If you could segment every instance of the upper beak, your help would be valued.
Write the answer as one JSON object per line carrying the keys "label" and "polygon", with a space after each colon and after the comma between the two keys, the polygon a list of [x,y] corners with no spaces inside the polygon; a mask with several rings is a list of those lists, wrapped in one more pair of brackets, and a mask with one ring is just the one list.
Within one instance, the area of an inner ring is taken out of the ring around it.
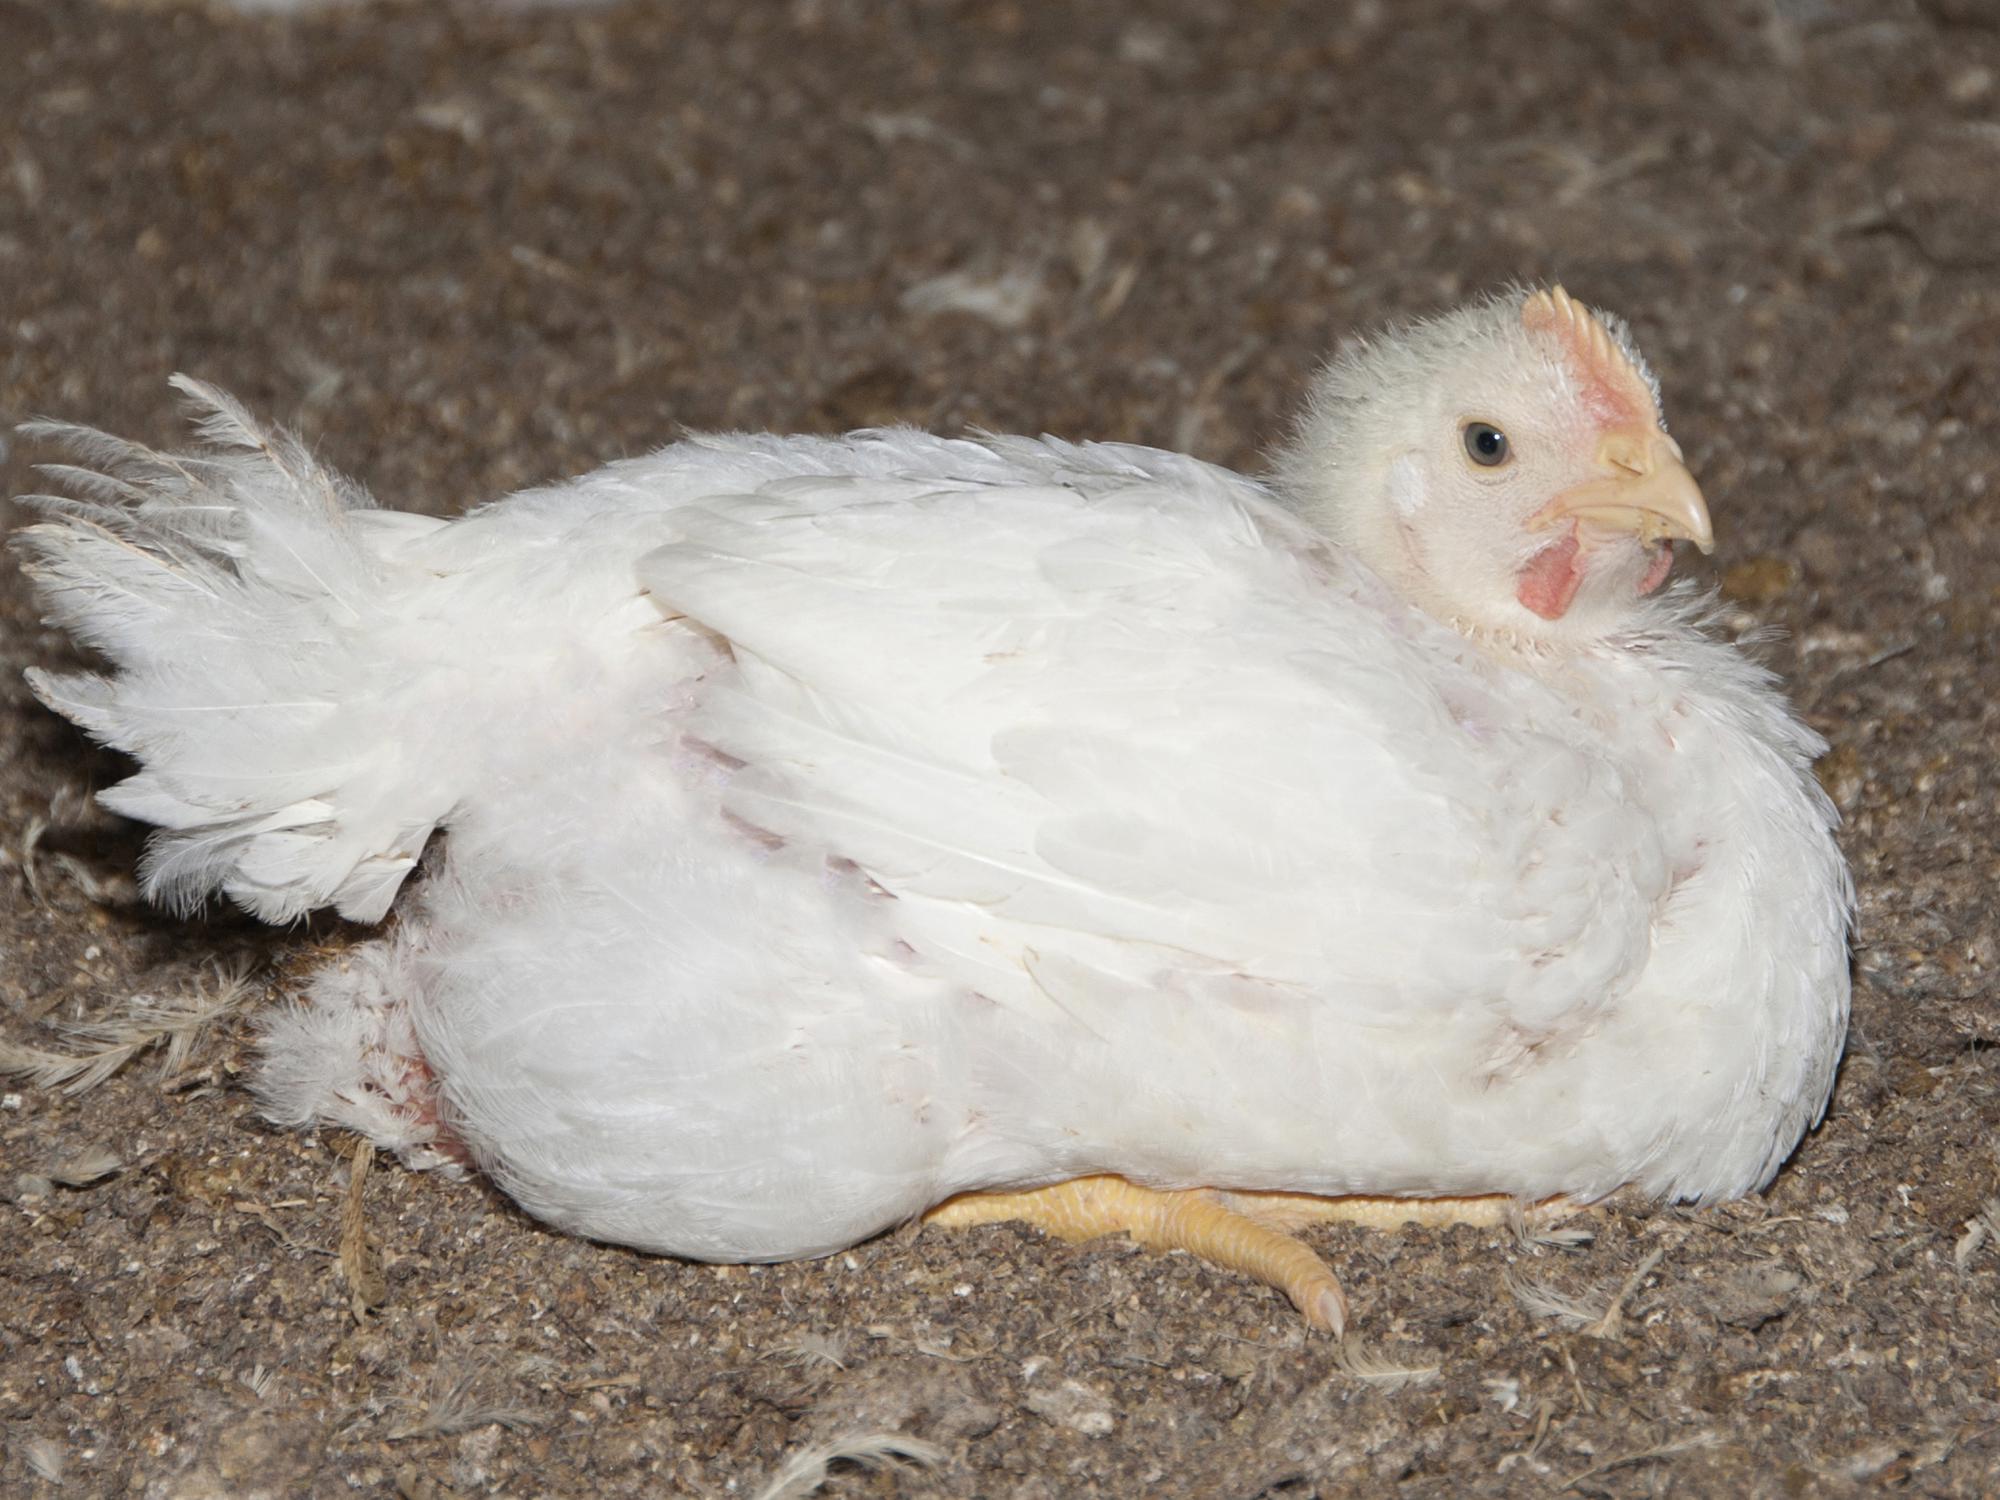
{"label": "upper beak", "polygon": [[1604,435],[1595,458],[1602,476],[1561,493],[1528,522],[1532,529],[1546,529],[1574,519],[1595,532],[1629,533],[1648,543],[1674,537],[1692,541],[1704,554],[1714,551],[1713,527],[1702,493],[1683,461],[1679,445],[1655,425],[1640,430],[1622,429]]}

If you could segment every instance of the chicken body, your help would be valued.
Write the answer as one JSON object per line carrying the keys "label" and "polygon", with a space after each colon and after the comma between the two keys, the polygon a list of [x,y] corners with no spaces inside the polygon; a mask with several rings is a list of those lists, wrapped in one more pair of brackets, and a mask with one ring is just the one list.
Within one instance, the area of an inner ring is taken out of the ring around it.
{"label": "chicken body", "polygon": [[[218,889],[273,920],[329,903],[364,921],[382,917],[436,826],[449,831],[388,934],[333,966],[267,1031],[260,1091],[276,1118],[346,1123],[412,1156],[462,1150],[533,1213],[572,1232],[704,1260],[773,1260],[835,1251],[963,1192],[1114,1172],[1139,1183],[1329,1194],[1599,1196],[1629,1182],[1669,1198],[1727,1198],[1766,1183],[1824,1106],[1845,1027],[1849,888],[1810,763],[1819,746],[1763,671],[1707,632],[1685,596],[1634,597],[1614,629],[1561,646],[1456,624],[1354,545],[1330,544],[1295,464],[1280,489],[1156,450],[1014,439],[955,442],[912,433],[697,439],[445,522],[381,511],[223,403],[212,435],[254,447],[178,471],[134,449],[97,455],[152,507],[45,524],[27,542],[51,609],[118,663],[115,678],[38,679],[49,702],[147,765],[107,801],[166,828],[147,878],[169,900]],[[229,527],[185,521],[202,498],[233,508]]]}

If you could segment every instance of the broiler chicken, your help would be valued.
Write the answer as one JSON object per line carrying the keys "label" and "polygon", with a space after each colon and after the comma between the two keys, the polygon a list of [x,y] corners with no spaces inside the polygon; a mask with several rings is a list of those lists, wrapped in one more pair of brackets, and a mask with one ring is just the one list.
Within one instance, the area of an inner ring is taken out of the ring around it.
{"label": "broiler chicken", "polygon": [[1072,1236],[1121,1230],[1248,1270],[1336,1329],[1346,1309],[1333,1273],[1288,1230],[1305,1217],[1475,1214],[1497,1202],[1590,1201],[1628,1184],[1667,1199],[1719,1200],[1763,1186],[1824,1108],[1845,1028],[1850,887],[1810,765],[1820,746],[1765,671],[1705,628],[1702,601],[1664,583],[1675,538],[1710,547],[1710,519],[1625,327],[1554,290],[1498,296],[1354,347],[1329,367],[1268,482],[1148,448],[910,432],[697,438],[445,521],[385,510],[215,391],[185,380],[210,448],[178,458],[62,428],[84,459],[20,544],[50,615],[110,660],[105,675],[30,675],[43,701],[140,763],[103,801],[158,828],[142,873],[154,899],[184,908],[217,891],[273,923],[325,907],[386,930],[331,965],[264,1029],[258,1092],[273,1119],[347,1125],[416,1161],[473,1161],[534,1214],[568,1231],[683,1257],[740,1262],[823,1255],[929,1211],[950,1224],[1018,1216]]}

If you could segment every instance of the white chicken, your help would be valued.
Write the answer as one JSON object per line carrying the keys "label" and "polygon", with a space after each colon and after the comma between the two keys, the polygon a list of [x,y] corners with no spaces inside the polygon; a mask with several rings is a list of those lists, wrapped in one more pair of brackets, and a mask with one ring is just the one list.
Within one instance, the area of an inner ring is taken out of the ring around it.
{"label": "white chicken", "polygon": [[[259,1094],[276,1120],[339,1122],[416,1161],[470,1158],[534,1214],[568,1231],[688,1258],[737,1261],[819,1256],[934,1209],[946,1223],[1019,1216],[1072,1236],[1123,1230],[1252,1271],[1334,1329],[1346,1310],[1333,1274],[1288,1231],[1319,1197],[1435,1200],[1468,1216],[1497,1201],[1592,1200],[1627,1184],[1676,1200],[1725,1199],[1763,1186],[1824,1109],[1845,1029],[1850,886],[1810,764],[1820,747],[1765,671],[1703,629],[1701,603],[1662,583],[1675,536],[1709,547],[1710,521],[1625,328],[1553,290],[1496,297],[1357,347],[1330,366],[1268,484],[1149,448],[912,433],[698,438],[445,521],[385,510],[215,391],[185,380],[210,451],[167,457],[78,428],[48,428],[83,455],[19,543],[50,615],[112,662],[108,675],[29,675],[44,702],[141,763],[103,802],[158,827],[143,872],[154,899],[187,908],[215,890],[274,923],[329,905],[360,923],[383,921],[436,829],[449,830],[384,934],[331,966],[264,1030]],[[1424,1213],[1362,1201],[1329,1214]]]}

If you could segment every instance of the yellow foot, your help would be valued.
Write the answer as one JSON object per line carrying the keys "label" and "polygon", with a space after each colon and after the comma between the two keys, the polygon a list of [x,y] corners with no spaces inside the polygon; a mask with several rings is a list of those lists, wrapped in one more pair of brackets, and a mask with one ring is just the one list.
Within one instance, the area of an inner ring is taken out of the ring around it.
{"label": "yellow foot", "polygon": [[1080,1241],[1124,1231],[1138,1244],[1157,1249],[1182,1249],[1219,1266],[1242,1272],[1283,1292],[1313,1326],[1341,1335],[1348,1307],[1338,1281],[1320,1258],[1298,1239],[1226,1204],[1222,1195],[1207,1190],[1175,1191],[1147,1189],[1115,1176],[1089,1176],[1030,1191],[963,1194],[930,1211],[925,1222],[950,1227],[966,1227],[1011,1220],[1024,1221],[1066,1241]]}
{"label": "yellow foot", "polygon": [[1122,1232],[1148,1248],[1185,1250],[1211,1263],[1246,1274],[1284,1293],[1313,1326],[1341,1335],[1347,1315],[1346,1296],[1328,1266],[1292,1232],[1313,1223],[1346,1223],[1387,1230],[1403,1224],[1496,1226],[1520,1217],[1528,1227],[1543,1227],[1577,1210],[1562,1196],[1524,1207],[1504,1195],[1451,1198],[1320,1197],[1296,1193],[1148,1189],[1116,1176],[1097,1175],[1027,1191],[960,1194],[928,1212],[924,1222],[945,1227],[967,1227],[1018,1220],[1071,1243]]}

